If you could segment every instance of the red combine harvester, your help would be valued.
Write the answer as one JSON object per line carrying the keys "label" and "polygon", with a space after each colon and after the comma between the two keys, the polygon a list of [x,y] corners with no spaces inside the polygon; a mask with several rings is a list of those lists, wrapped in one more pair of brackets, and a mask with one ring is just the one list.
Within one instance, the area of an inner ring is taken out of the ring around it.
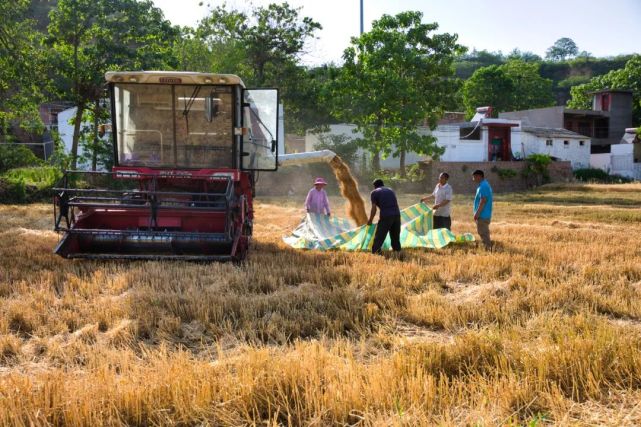
{"label": "red combine harvester", "polygon": [[112,135],[115,164],[111,172],[68,171],[56,189],[54,206],[55,230],[65,234],[53,252],[65,258],[226,260],[241,260],[246,256],[252,234],[254,185],[257,171],[275,171],[278,166],[278,93],[276,89],[246,89],[240,78],[232,75],[179,72],[107,72],[106,77],[111,97]]}

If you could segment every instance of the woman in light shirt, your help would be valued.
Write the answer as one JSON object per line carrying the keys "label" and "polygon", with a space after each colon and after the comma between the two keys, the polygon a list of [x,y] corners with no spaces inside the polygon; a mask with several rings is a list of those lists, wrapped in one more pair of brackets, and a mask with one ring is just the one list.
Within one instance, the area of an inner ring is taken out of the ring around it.
{"label": "woman in light shirt", "polygon": [[324,188],[327,184],[325,180],[319,177],[314,181],[314,187],[308,193],[305,203],[305,207],[308,213],[324,214],[330,217],[330,210],[328,198]]}

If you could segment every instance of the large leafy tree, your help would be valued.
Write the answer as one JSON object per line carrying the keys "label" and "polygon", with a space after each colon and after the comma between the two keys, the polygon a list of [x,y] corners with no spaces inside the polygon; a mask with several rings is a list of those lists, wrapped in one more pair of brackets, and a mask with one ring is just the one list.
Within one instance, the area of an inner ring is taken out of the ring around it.
{"label": "large leafy tree", "polygon": [[299,16],[299,8],[293,8],[286,3],[255,8],[249,13],[233,9],[228,10],[226,5],[215,7],[209,16],[202,20],[195,33],[196,38],[204,40],[207,48],[212,54],[212,65],[227,67],[227,70],[241,74],[248,83],[256,85],[264,85],[270,83],[279,67],[297,63],[300,55],[304,53],[305,42],[322,26],[310,18]]}
{"label": "large leafy tree", "polygon": [[467,113],[470,117],[478,106],[492,105],[495,115],[499,112],[545,107],[553,105],[554,99],[551,80],[539,76],[539,63],[528,63],[521,60],[512,60],[503,65],[480,68],[465,83],[463,89],[463,98]]}
{"label": "large leafy tree", "polygon": [[463,88],[463,99],[466,109],[467,115],[472,116],[477,107],[489,105],[492,106],[495,112],[509,110],[511,103],[514,90],[514,83],[500,66],[493,65],[476,70],[470,78],[465,81]]}
{"label": "large leafy tree", "polygon": [[546,58],[555,61],[560,61],[568,59],[576,56],[579,54],[579,50],[575,42],[570,38],[565,37],[557,40],[546,52]]}
{"label": "large leafy tree", "polygon": [[60,0],[50,16],[49,35],[54,54],[54,67],[65,85],[61,88],[75,103],[78,110],[75,116],[71,167],[75,168],[77,163],[78,145],[81,134],[80,127],[84,111],[89,108],[93,109],[96,116],[101,116],[99,99],[103,96],[104,74],[107,70],[168,68],[176,66],[172,54],[172,48],[177,32],[163,16],[162,12],[149,0]]}
{"label": "large leafy tree", "polygon": [[29,19],[29,0],[0,0],[0,67],[0,134],[7,135],[12,124],[16,124],[28,131],[40,131],[43,126],[38,113],[38,106],[43,98],[43,89],[47,83],[47,79],[43,78],[44,56],[42,45],[43,36],[34,29],[35,21]]}
{"label": "large leafy tree", "polygon": [[606,74],[592,78],[589,82],[571,87],[571,99],[568,103],[569,108],[584,109],[590,109],[592,102],[591,92],[604,89],[626,89],[632,91],[633,101],[633,122],[637,125],[641,125],[641,55],[636,55],[629,59],[623,68],[611,71]]}
{"label": "large leafy tree", "polygon": [[418,126],[426,122],[432,130],[453,98],[457,88],[457,81],[453,76],[453,61],[456,55],[462,53],[464,48],[456,43],[457,35],[432,33],[439,27],[436,23],[422,24],[422,12],[407,11],[394,16],[384,15],[373,23],[372,30],[352,40],[352,46],[344,51],[345,63],[337,80],[333,83],[334,113],[339,119],[355,124],[358,131],[364,134],[360,144],[373,154],[373,169],[380,170],[380,156],[399,155],[403,174],[405,152],[412,151],[422,154],[438,156],[442,151],[436,146],[434,137],[417,133]]}
{"label": "large leafy tree", "polygon": [[299,9],[284,3],[255,8],[248,12],[232,9],[228,9],[226,5],[216,7],[200,24],[190,39],[183,41],[186,51],[184,67],[200,67],[203,71],[226,72],[237,74],[250,86],[274,86],[279,88],[285,109],[286,128],[301,132],[307,127],[314,127],[317,123],[316,116],[309,113],[309,105],[314,105],[319,93],[318,73],[310,72],[299,64],[300,56],[305,53],[305,46],[307,42],[321,26],[310,18],[299,16]]}
{"label": "large leafy tree", "polygon": [[540,74],[540,64],[535,62],[525,62],[521,60],[512,60],[501,66],[507,77],[512,81],[514,88],[511,105],[508,107],[512,110],[517,110],[546,107],[554,104],[554,98],[552,88],[554,83],[549,79],[543,78]]}

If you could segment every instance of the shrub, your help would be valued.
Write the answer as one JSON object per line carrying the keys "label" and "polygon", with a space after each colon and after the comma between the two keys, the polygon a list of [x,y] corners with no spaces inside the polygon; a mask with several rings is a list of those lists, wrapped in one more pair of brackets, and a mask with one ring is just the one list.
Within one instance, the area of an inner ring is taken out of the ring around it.
{"label": "shrub", "polygon": [[552,160],[550,156],[545,154],[532,154],[526,157],[526,166],[522,172],[524,178],[532,186],[544,184],[550,182],[550,178],[548,170],[548,167]]}
{"label": "shrub", "polygon": [[609,176],[607,172],[601,169],[595,168],[586,168],[582,169],[579,169],[572,171],[576,179],[582,181],[594,181],[605,182]]}
{"label": "shrub", "polygon": [[5,203],[25,203],[44,200],[50,196],[50,190],[63,175],[56,167],[31,167],[29,168],[18,168],[9,170],[0,176],[0,200]]}
{"label": "shrub", "polygon": [[512,169],[507,169],[499,168],[495,166],[490,170],[495,173],[499,176],[500,179],[507,179],[515,177],[518,175],[517,171],[516,171]]}
{"label": "shrub", "polygon": [[27,147],[20,144],[4,144],[0,144],[0,174],[10,169],[42,165],[44,163]]}
{"label": "shrub", "polygon": [[582,169],[578,169],[573,171],[575,178],[580,181],[587,182],[610,183],[623,183],[632,182],[633,180],[629,178],[618,175],[610,175],[605,171],[601,169],[597,168],[586,168]]}

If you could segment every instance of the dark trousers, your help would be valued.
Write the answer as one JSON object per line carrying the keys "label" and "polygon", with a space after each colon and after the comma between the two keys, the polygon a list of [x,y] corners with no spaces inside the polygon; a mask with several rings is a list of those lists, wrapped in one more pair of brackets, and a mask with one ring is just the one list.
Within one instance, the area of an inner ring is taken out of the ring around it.
{"label": "dark trousers", "polygon": [[400,215],[395,216],[385,217],[379,219],[376,230],[372,249],[372,253],[381,253],[381,248],[388,233],[390,234],[391,244],[394,251],[400,251],[401,249],[400,239],[401,219]]}
{"label": "dark trousers", "polygon": [[451,217],[449,216],[434,216],[433,219],[433,228],[436,229],[441,228],[445,228],[451,231]]}

